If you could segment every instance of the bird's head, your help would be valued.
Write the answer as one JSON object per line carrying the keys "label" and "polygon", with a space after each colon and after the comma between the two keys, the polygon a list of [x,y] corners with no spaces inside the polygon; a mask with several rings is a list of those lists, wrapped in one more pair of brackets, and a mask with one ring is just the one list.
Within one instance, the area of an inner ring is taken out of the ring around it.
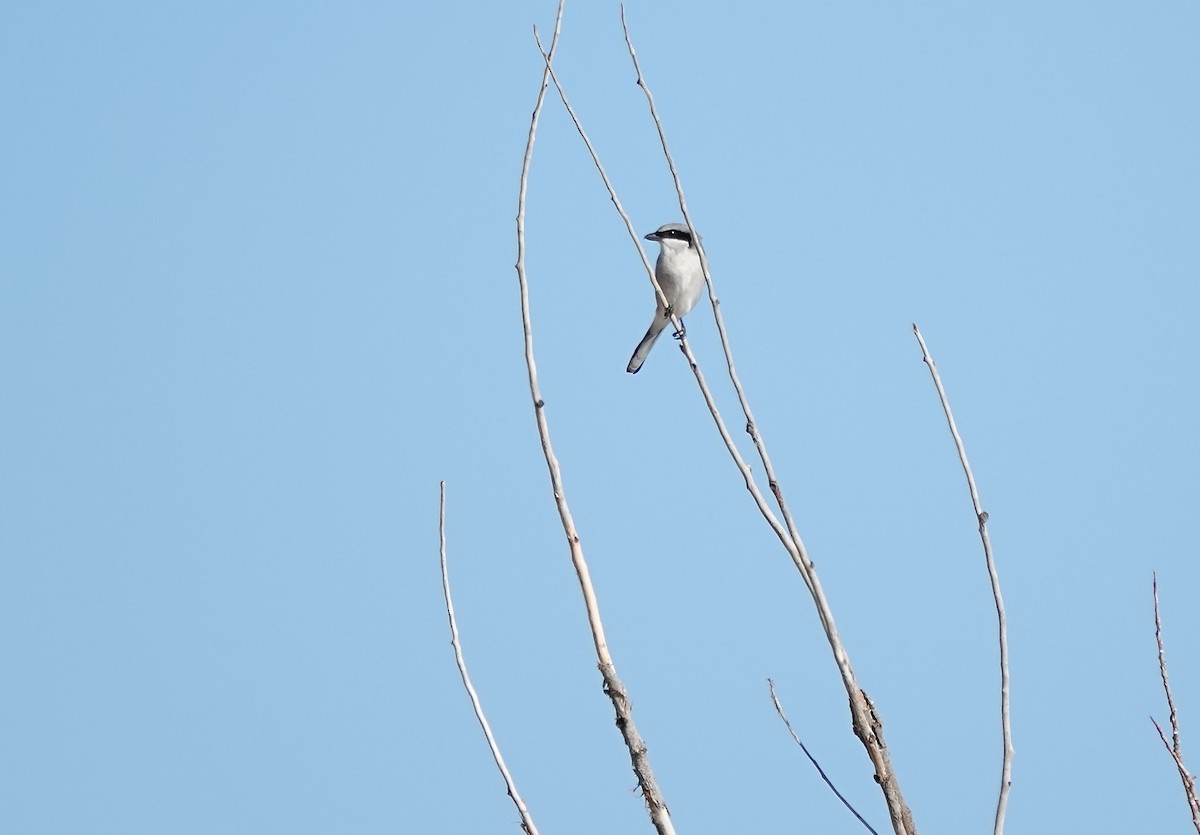
{"label": "bird's head", "polygon": [[693,248],[693,242],[692,235],[687,225],[682,223],[669,223],[660,227],[655,231],[646,235],[645,239],[659,242],[664,249],[677,250],[684,250]]}

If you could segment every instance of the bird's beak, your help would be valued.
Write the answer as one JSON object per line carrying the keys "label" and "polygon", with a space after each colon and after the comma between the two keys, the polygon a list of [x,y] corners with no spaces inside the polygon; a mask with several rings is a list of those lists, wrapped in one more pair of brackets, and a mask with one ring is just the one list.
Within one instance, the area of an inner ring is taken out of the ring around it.
{"label": "bird's beak", "polygon": [[647,240],[655,241],[659,240],[658,232],[653,232],[643,236]]}

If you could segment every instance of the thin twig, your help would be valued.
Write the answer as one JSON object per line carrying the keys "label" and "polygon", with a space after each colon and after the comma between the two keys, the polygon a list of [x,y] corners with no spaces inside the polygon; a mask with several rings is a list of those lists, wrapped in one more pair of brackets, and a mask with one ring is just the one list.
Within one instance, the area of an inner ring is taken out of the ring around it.
{"label": "thin twig", "polygon": [[[736,446],[715,403],[714,398],[687,340],[684,336],[679,341],[680,348],[686,357],[727,450],[734,459],[747,487],[764,517],[786,547],[791,548],[790,538],[785,528],[777,520],[754,480],[750,465],[746,463]],[[661,296],[661,289],[658,285],[653,268],[640,244],[639,237],[622,205],[593,145],[590,140],[555,73],[550,69],[550,76],[564,105],[589,153],[615,208],[625,224],[628,232],[641,258],[657,294]],[[538,42],[544,59],[549,56]],[[680,322],[672,315],[672,322],[678,327]]]}
{"label": "thin twig", "polygon": [[767,678],[772,701],[776,712],[784,723],[790,735],[816,769],[822,779],[844,805],[862,824],[873,835],[879,835],[876,831],[849,802],[836,787],[818,762],[795,732],[783,709],[776,692],[773,680]]}
{"label": "thin twig", "polygon": [[680,348],[690,357],[690,352],[687,348],[686,336],[680,319],[675,315],[658,282],[654,268],[641,245],[641,238],[623,207],[590,139],[583,127],[552,67],[547,52],[543,49],[535,27],[535,39],[560,98],[578,133],[582,139],[604,184],[615,209],[624,222],[629,236],[640,256],[655,292],[658,305],[668,312],[670,320],[679,336]]}
{"label": "thin twig", "polygon": [[1012,743],[1010,717],[1010,686],[1005,611],[999,581],[987,528],[988,515],[982,508],[975,480],[939,374],[920,331],[915,322],[912,327],[923,354],[923,359],[931,374],[966,477],[983,548],[997,615],[1001,685],[1001,714],[1003,743],[1002,776],[994,823],[994,835],[1000,835],[1003,831],[1008,798],[1011,787],[1011,770],[1014,751]]}
{"label": "thin twig", "polygon": [[518,254],[516,262],[524,337],[524,349],[531,398],[540,440],[548,470],[553,494],[583,596],[605,692],[613,703],[617,724],[630,754],[632,767],[647,806],[651,820],[659,835],[675,835],[669,811],[651,769],[646,746],[633,721],[631,705],[626,689],[618,677],[606,640],[596,597],[578,533],[566,499],[560,466],[552,448],[544,402],[541,394],[533,348],[532,328],[525,262],[525,222],[527,185],[537,127],[552,69],[552,59],[561,27],[564,0],[560,0],[550,51],[543,50],[534,26],[534,35],[545,62],[541,86],[531,120],[521,173],[516,224]]}
{"label": "thin twig", "polygon": [[869,697],[859,685],[836,627],[833,614],[816,572],[798,531],[734,366],[731,349],[725,331],[706,256],[692,223],[678,172],[669,150],[662,122],[657,112],[652,94],[643,76],[628,29],[622,4],[621,18],[627,46],[637,77],[637,83],[645,94],[676,188],[682,212],[694,240],[698,242],[698,250],[729,372],[746,420],[746,428],[759,454],[770,487],[787,527],[780,525],[763,498],[747,465],[729,437],[694,360],[687,352],[706,402],[759,510],[780,539],[809,590],[847,693],[854,732],[864,746],[875,769],[875,777],[883,792],[896,835],[917,835],[912,815],[904,799],[882,735],[882,722]]}
{"label": "thin twig", "polygon": [[439,533],[440,545],[440,560],[443,589],[451,635],[451,641],[457,666],[474,711],[496,764],[506,785],[508,794],[514,803],[521,817],[521,826],[526,835],[538,835],[538,831],[508,769],[486,718],[480,701],[471,681],[462,651],[453,605],[447,566],[445,524],[446,493],[444,480],[440,484]]}
{"label": "thin twig", "polygon": [[1156,572],[1152,577],[1155,628],[1160,674],[1169,710],[1169,720],[1172,730],[1172,740],[1169,744],[1162,729],[1153,717],[1150,717],[1165,747],[1174,760],[1181,778],[1195,828],[1200,834],[1200,801],[1197,794],[1195,779],[1185,765],[1182,757],[1178,716],[1168,679],[1157,588]]}
{"label": "thin twig", "polygon": [[677,167],[670,151],[663,124],[657,110],[653,95],[643,75],[629,31],[625,15],[624,4],[619,7],[625,42],[635,70],[637,84],[644,93],[676,191],[682,215],[696,246],[729,376],[746,421],[746,432],[751,438],[762,462],[769,486],[779,507],[789,534],[795,542],[805,562],[809,562],[797,528],[783,493],[739,376],[736,371],[731,348],[711,274],[709,262],[701,240],[694,227]]}

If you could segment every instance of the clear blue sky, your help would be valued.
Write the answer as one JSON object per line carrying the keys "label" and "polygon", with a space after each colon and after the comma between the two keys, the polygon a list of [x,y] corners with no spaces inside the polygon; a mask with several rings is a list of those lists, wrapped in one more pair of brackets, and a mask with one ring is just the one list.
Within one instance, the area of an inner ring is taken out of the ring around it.
{"label": "clear blue sky", "polygon": [[[551,27],[553,1],[509,3],[12,4],[0,17],[0,280],[1,779],[0,830],[14,833],[517,832],[515,818],[470,712],[450,654],[437,568],[437,481],[448,480],[450,559],[466,653],[507,758],[543,833],[650,832],[600,682],[537,443],[522,361],[513,228],[520,157],[541,67],[529,26]],[[918,321],[940,365],[981,485],[1009,610],[1016,753],[1010,832],[1184,833],[1190,825],[1176,775],[1147,717],[1164,717],[1150,610],[1150,571],[1159,570],[1172,672],[1192,768],[1200,768],[1200,571],[1196,556],[1200,166],[1200,7],[1195,3],[632,3],[628,17],[703,233],[740,370],[861,679],[881,711],[894,760],[921,832],[989,832],[1000,766],[994,614],[967,493],[910,325]],[[664,340],[636,378],[623,370],[654,306],[646,277],[560,105],[548,102],[530,183],[529,263],[537,352],[551,427],[621,673],[680,833],[858,832],[785,735],[771,709],[764,679],[774,677],[795,725],[845,793],[882,832],[887,821],[804,587],[741,488],[680,355]],[[622,41],[616,3],[569,3],[558,67],[640,232],[680,217]],[[689,337],[735,429],[739,425],[704,302],[689,319]]]}

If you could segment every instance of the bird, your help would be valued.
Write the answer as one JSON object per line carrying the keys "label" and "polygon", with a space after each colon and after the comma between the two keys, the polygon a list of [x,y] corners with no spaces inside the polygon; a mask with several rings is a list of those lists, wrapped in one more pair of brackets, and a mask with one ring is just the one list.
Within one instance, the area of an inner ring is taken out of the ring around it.
{"label": "bird", "polygon": [[[635,350],[627,366],[627,372],[632,374],[639,371],[653,346],[673,314],[680,319],[692,310],[699,299],[705,283],[697,246],[687,225],[680,223],[669,223],[644,236],[646,240],[656,241],[661,245],[655,269],[656,280],[669,307],[665,308],[656,293],[656,311],[651,324]],[[677,337],[683,334],[682,328]]]}

